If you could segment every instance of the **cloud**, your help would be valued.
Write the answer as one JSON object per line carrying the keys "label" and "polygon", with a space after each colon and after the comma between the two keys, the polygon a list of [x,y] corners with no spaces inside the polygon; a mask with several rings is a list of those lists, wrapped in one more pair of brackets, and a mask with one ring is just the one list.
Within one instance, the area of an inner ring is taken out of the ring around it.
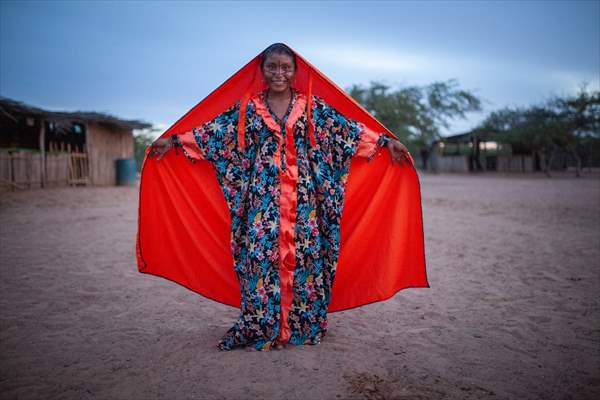
{"label": "cloud", "polygon": [[486,57],[465,53],[434,52],[423,50],[412,51],[390,48],[339,43],[333,46],[314,44],[306,47],[307,58],[346,84],[363,83],[368,80],[396,81],[399,77],[410,85],[419,85],[452,79],[457,79],[461,87],[471,90],[484,99],[484,113],[471,113],[466,120],[455,120],[451,122],[451,128],[442,130],[444,134],[471,129],[482,120],[489,111],[513,104],[526,105],[543,101],[551,95],[574,95],[583,81],[590,82],[588,89],[600,90],[600,79],[594,71],[561,68],[557,65],[549,65],[537,64],[510,57]]}
{"label": "cloud", "polygon": [[511,103],[526,104],[542,101],[552,95],[574,95],[583,81],[590,82],[589,89],[600,90],[600,79],[595,72],[578,69],[562,69],[556,65],[537,64],[509,57],[484,57],[473,54],[452,52],[410,51],[372,46],[350,45],[342,43],[331,47],[321,45],[307,46],[311,53],[309,59],[314,59],[316,65],[322,65],[347,85],[355,83],[363,84],[373,80],[382,80],[395,86],[398,78],[402,79],[408,85],[423,85],[438,81],[457,80],[460,87],[470,90],[483,98],[486,110],[490,105],[494,109]]}
{"label": "cloud", "polygon": [[321,46],[312,48],[310,52],[313,56],[321,62],[336,65],[340,67],[369,71],[384,72],[402,72],[421,71],[428,68],[432,62],[431,57],[423,55],[403,53],[394,50],[378,49],[373,48],[369,49],[365,48],[344,46],[326,47]]}
{"label": "cloud", "polygon": [[558,95],[565,94],[573,94],[578,92],[581,85],[584,81],[588,83],[587,89],[596,91],[600,90],[600,77],[596,74],[586,73],[582,71],[560,70],[550,70],[545,73],[545,78],[559,91]]}
{"label": "cloud", "polygon": [[422,52],[411,52],[392,49],[341,44],[329,47],[320,45],[308,46],[311,57],[317,65],[325,64],[338,69],[353,71],[357,81],[361,81],[360,77],[365,75],[374,76],[393,77],[400,73],[411,81],[420,82],[456,78],[463,82],[475,83],[479,86],[514,85],[515,91],[519,90],[518,86],[526,82],[539,87],[546,87],[548,91],[555,90],[575,93],[583,80],[590,82],[590,88],[598,90],[600,86],[600,78],[592,72],[581,70],[563,70],[546,66],[533,64],[510,58],[486,58],[462,53]]}

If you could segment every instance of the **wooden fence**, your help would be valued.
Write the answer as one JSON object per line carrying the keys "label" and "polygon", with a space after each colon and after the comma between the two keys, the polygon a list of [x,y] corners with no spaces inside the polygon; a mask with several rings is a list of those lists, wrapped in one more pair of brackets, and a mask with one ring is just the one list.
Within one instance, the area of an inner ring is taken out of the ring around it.
{"label": "wooden fence", "polygon": [[0,186],[10,190],[59,186],[90,185],[88,159],[87,154],[80,152],[53,152],[43,155],[38,152],[20,150],[12,152],[0,150]]}
{"label": "wooden fence", "polygon": [[434,154],[430,158],[429,163],[432,170],[438,172],[469,172],[468,157],[469,156],[459,155],[452,156],[452,155],[445,156]]}
{"label": "wooden fence", "polygon": [[532,156],[528,155],[498,155],[497,160],[497,165],[496,169],[500,172],[534,172],[534,161]]}

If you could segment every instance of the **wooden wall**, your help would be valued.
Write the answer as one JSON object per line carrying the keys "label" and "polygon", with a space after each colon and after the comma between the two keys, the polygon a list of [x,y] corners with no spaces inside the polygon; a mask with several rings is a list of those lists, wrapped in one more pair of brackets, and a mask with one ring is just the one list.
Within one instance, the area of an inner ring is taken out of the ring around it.
{"label": "wooden wall", "polygon": [[0,185],[4,189],[15,189],[38,188],[42,186],[42,170],[41,157],[39,152],[23,151],[8,153],[10,152],[4,150],[0,152]]}
{"label": "wooden wall", "polygon": [[[42,156],[40,152],[23,150],[17,152],[4,150],[0,149],[0,187],[11,190],[16,189],[24,189],[45,187],[64,186],[74,183],[72,167],[73,162],[72,158],[82,153],[53,152],[45,154],[45,163],[41,161]],[[44,165],[45,171],[45,178],[42,184],[42,165]]]}
{"label": "wooden wall", "polygon": [[69,184],[69,170],[70,154],[65,152],[61,152],[59,153],[47,153],[45,156],[46,175],[45,179],[44,186],[65,186]]}
{"label": "wooden wall", "polygon": [[497,160],[497,172],[533,172],[534,168],[533,157],[525,155],[498,155]]}
{"label": "wooden wall", "polygon": [[468,156],[461,155],[449,156],[443,156],[435,153],[430,156],[430,160],[429,160],[432,170],[436,172],[469,172]]}
{"label": "wooden wall", "polygon": [[116,160],[122,158],[126,159],[134,157],[134,149],[133,134],[131,130],[110,128],[104,125],[96,123],[88,123],[86,131],[86,149],[88,154],[90,179],[92,185],[116,185]]}

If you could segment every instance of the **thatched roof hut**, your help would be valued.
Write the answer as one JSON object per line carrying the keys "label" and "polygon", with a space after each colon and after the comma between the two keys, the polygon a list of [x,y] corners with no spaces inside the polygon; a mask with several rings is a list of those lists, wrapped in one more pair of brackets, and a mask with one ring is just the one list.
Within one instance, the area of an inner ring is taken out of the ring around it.
{"label": "thatched roof hut", "polygon": [[151,124],[137,120],[124,120],[105,113],[79,111],[75,112],[60,112],[46,110],[0,96],[0,167],[0,182],[18,187],[45,186],[53,184],[71,184],[114,185],[116,181],[116,171],[115,160],[134,157],[133,130],[151,128]]}

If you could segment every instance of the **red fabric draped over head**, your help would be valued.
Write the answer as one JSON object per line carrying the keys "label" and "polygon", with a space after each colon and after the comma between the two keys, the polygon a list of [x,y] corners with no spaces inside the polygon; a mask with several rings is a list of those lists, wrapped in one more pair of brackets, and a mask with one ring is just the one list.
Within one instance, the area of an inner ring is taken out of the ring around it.
{"label": "red fabric draped over head", "polygon": [[[240,307],[240,288],[234,271],[230,245],[230,220],[228,208],[211,163],[203,161],[194,163],[170,150],[161,160],[148,157],[149,147],[142,166],[136,251],[139,271],[167,278],[211,299],[236,307]],[[392,166],[389,153],[386,149],[369,161],[355,156],[351,164],[341,222],[340,254],[328,312],[333,312],[387,299],[401,289],[409,287],[429,287],[426,276],[420,186],[414,165]],[[260,71],[261,54],[259,54],[188,112],[160,136],[164,137],[185,132],[213,118],[238,101],[242,100],[241,116],[250,97],[266,87]],[[394,135],[353,99],[294,50],[298,68],[293,86],[303,92],[321,97],[345,116],[361,122],[375,131]],[[240,118],[238,132],[244,132],[244,118]],[[310,127],[310,140],[314,145],[314,127]],[[244,146],[243,135],[238,135],[239,146]]]}

